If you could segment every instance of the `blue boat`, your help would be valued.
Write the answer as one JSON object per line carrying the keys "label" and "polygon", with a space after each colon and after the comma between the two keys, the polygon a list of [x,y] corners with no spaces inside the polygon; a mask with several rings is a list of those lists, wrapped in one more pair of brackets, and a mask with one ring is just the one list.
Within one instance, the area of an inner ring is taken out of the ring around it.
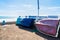
{"label": "blue boat", "polygon": [[34,24],[34,19],[29,18],[25,18],[21,21],[20,25],[22,25],[24,27],[29,28],[33,28]]}
{"label": "blue boat", "polygon": [[16,25],[19,26],[20,26],[21,20],[22,20],[20,16],[17,18]]}

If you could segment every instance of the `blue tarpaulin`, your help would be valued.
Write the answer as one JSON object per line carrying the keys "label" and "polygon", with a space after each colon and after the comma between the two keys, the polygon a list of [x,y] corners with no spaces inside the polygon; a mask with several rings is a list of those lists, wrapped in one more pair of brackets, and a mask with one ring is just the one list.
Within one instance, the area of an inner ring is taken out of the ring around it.
{"label": "blue tarpaulin", "polygon": [[25,27],[31,27],[31,29],[34,23],[34,19],[28,18],[24,18],[21,22],[20,26],[21,25]]}

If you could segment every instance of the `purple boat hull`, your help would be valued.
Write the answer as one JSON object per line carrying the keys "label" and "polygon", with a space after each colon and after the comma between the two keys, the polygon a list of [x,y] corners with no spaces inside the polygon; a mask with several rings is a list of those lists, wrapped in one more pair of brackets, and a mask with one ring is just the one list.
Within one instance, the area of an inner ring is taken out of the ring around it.
{"label": "purple boat hull", "polygon": [[58,36],[56,36],[58,31],[57,31],[59,28],[58,29],[59,25],[58,27],[59,21],[60,20],[54,20],[51,19],[47,20],[42,20],[35,23],[35,25],[38,31],[50,36],[56,37]]}

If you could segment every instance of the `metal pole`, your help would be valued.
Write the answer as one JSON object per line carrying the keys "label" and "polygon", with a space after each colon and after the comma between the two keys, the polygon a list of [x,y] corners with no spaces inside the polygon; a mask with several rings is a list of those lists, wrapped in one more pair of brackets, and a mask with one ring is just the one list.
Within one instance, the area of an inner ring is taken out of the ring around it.
{"label": "metal pole", "polygon": [[39,0],[37,0],[38,10],[38,17],[39,15]]}

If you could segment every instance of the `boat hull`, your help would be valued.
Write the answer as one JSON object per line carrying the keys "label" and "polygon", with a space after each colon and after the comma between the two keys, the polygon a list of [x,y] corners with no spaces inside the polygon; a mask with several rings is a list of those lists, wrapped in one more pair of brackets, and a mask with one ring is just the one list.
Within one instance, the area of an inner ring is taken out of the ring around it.
{"label": "boat hull", "polygon": [[54,20],[50,19],[48,20],[43,20],[36,22],[35,21],[35,25],[38,31],[42,33],[53,37],[57,37],[58,35],[59,27],[58,23],[59,25],[59,20]]}

